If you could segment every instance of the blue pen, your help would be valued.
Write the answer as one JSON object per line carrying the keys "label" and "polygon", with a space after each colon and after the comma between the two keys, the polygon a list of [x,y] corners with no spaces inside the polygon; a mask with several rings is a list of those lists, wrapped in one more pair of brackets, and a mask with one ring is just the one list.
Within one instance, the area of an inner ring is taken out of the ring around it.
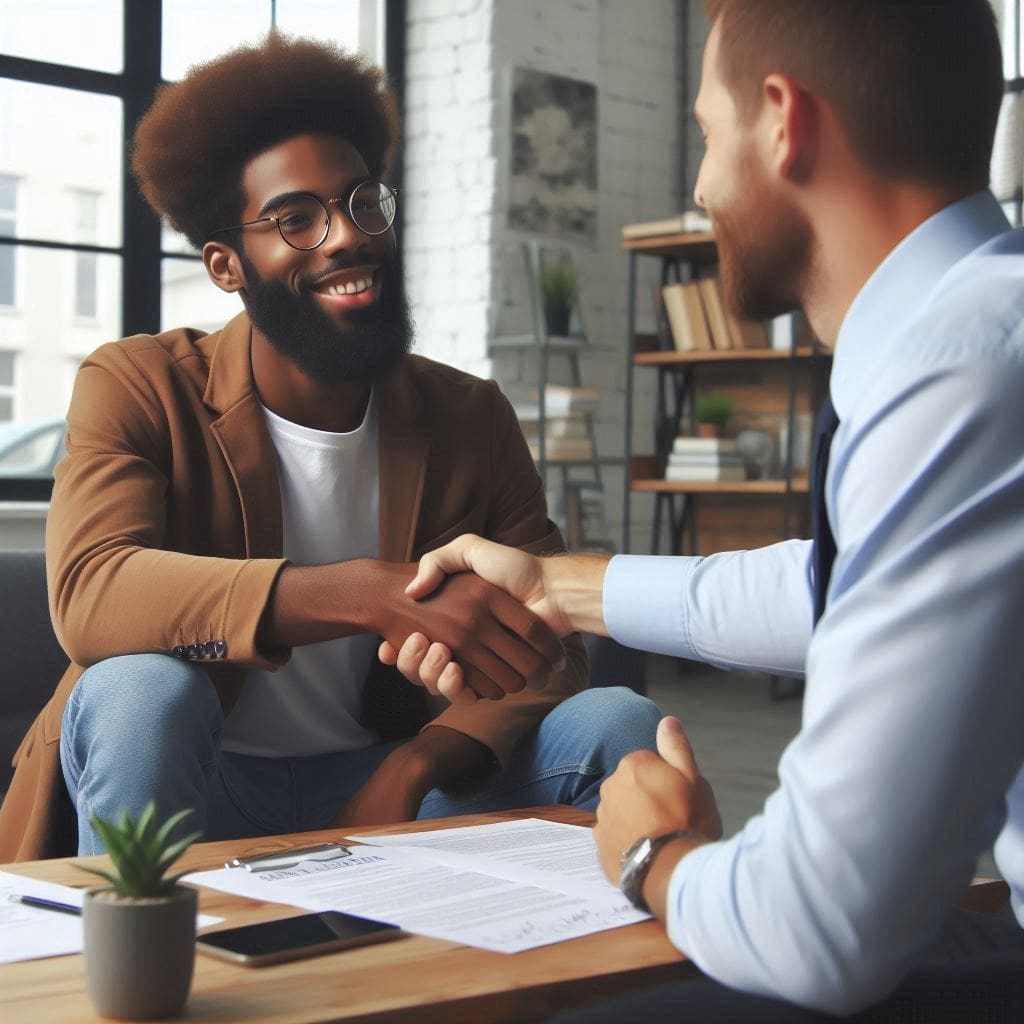
{"label": "blue pen", "polygon": [[27,906],[56,911],[80,916],[82,912],[80,907],[44,898],[27,895],[10,894],[9,899],[13,902],[17,902]]}

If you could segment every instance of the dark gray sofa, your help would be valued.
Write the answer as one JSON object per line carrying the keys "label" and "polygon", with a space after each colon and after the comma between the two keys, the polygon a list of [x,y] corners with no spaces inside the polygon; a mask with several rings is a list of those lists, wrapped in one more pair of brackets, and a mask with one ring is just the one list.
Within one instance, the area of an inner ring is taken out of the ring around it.
{"label": "dark gray sofa", "polygon": [[31,722],[53,692],[69,660],[55,639],[48,610],[44,557],[42,552],[0,552],[0,795],[6,792],[12,775],[11,758]]}

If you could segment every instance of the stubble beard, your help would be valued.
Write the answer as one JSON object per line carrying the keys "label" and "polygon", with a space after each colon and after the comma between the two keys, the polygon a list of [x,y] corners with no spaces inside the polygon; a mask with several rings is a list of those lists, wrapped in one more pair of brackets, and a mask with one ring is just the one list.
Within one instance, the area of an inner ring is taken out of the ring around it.
{"label": "stubble beard", "polygon": [[296,294],[281,282],[262,278],[245,253],[240,249],[239,256],[246,275],[247,286],[241,294],[251,321],[277,350],[312,378],[327,383],[371,381],[389,372],[411,351],[413,336],[413,327],[406,296],[397,271],[397,261],[392,257],[381,261],[382,288],[379,299],[372,307],[350,311],[344,324],[337,323],[322,310],[306,287]]}
{"label": "stubble beard", "polygon": [[711,211],[719,254],[720,270],[726,305],[734,315],[747,320],[766,320],[800,309],[805,298],[812,261],[814,238],[810,224],[803,212],[754,184],[756,172],[739,177],[744,195],[743,201],[729,210]]}

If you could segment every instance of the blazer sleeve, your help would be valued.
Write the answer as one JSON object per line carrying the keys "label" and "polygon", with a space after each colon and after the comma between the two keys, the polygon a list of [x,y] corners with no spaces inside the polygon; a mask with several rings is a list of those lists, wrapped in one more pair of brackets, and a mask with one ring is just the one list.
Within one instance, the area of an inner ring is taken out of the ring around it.
{"label": "blazer sleeve", "polygon": [[[270,668],[287,659],[287,650],[266,655],[255,646],[259,623],[284,560],[219,557],[175,550],[169,505],[187,503],[192,497],[172,488],[173,465],[182,443],[203,444],[202,436],[172,395],[160,394],[160,384],[149,381],[120,346],[101,348],[78,372],[68,415],[67,454],[57,467],[47,526],[47,566],[52,617],[59,640],[73,662],[85,666],[121,654],[154,652],[207,661],[230,661]],[[229,475],[224,471],[220,489],[238,504]]]}
{"label": "blazer sleeve", "polygon": [[[540,555],[565,552],[564,541],[557,526],[548,518],[543,485],[511,404],[492,381],[486,384],[491,431],[490,464],[492,475],[485,533],[489,539]],[[587,653],[579,633],[564,638],[566,668],[560,672],[551,672],[546,687],[540,690],[528,689],[497,701],[480,701],[471,706],[442,704],[444,709],[430,724],[441,725],[461,731],[489,747],[500,765],[505,766],[517,741],[535,727],[554,706],[586,688],[588,675]],[[416,553],[418,557],[434,544]]]}

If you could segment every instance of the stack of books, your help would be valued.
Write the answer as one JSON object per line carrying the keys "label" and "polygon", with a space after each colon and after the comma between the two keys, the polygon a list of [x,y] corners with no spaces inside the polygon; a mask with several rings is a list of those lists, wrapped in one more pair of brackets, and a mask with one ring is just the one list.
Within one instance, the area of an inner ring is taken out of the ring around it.
{"label": "stack of books", "polygon": [[[544,389],[545,405],[545,458],[550,461],[575,462],[588,462],[594,460],[595,455],[589,419],[596,410],[599,394],[597,389],[549,385]],[[538,401],[516,404],[515,409],[534,459],[539,459],[540,453],[539,433],[540,425]]]}
{"label": "stack of books", "polygon": [[762,322],[739,320],[727,310],[723,298],[721,283],[719,277],[708,277],[700,280],[669,284],[662,288],[662,297],[672,341],[677,351],[740,350],[769,347],[768,331]]}
{"label": "stack of books", "polygon": [[719,481],[741,481],[746,479],[745,462],[738,450],[735,439],[710,438],[682,436],[676,438],[668,458],[665,474],[666,481],[708,482]]}
{"label": "stack of books", "polygon": [[704,214],[692,211],[688,211],[674,216],[652,221],[634,223],[622,226],[621,232],[623,240],[663,236],[695,232],[709,233],[712,229],[711,219]]}

